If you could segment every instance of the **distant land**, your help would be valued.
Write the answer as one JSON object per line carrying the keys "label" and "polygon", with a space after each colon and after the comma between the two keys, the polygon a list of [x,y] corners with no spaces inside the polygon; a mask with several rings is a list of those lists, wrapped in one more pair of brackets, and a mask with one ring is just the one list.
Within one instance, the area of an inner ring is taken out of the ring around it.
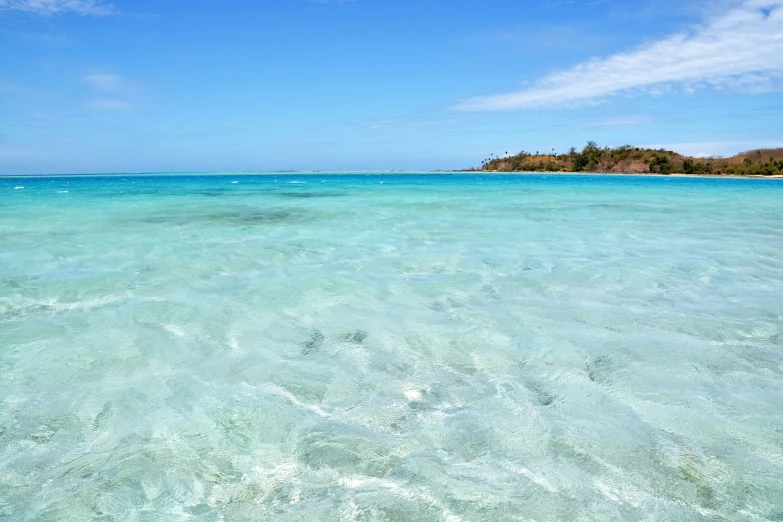
{"label": "distant land", "polygon": [[633,147],[628,145],[615,148],[601,147],[591,140],[580,152],[572,147],[566,154],[529,153],[525,151],[515,155],[499,157],[490,157],[483,160],[481,168],[471,169],[477,171],[502,172],[573,172],[596,173],[714,175],[739,176],[783,176],[783,148],[750,150],[728,158],[718,157],[697,158],[662,149],[652,149]]}

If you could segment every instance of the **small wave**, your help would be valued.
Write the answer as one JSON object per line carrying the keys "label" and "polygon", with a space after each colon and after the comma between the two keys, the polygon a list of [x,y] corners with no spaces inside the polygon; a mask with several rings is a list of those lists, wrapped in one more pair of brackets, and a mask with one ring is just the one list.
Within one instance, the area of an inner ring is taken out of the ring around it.
{"label": "small wave", "polygon": [[262,387],[253,386],[248,383],[243,383],[242,386],[247,388],[264,390],[269,393],[283,397],[296,406],[303,409],[308,410],[322,417],[330,417],[331,415],[316,405],[306,403],[301,401],[295,396],[287,390],[282,387],[275,385],[266,385]]}
{"label": "small wave", "polygon": [[406,389],[403,393],[407,401],[412,403],[416,403],[423,402],[423,395],[421,391],[416,389]]}
{"label": "small wave", "polygon": [[289,184],[305,184],[308,182],[302,181],[290,181]]}
{"label": "small wave", "polygon": [[61,190],[56,192],[59,194],[66,194],[70,192],[66,190],[65,190]]}
{"label": "small wave", "polygon": [[175,325],[167,325],[163,328],[170,333],[178,337],[184,337],[185,335],[185,331],[181,328]]}
{"label": "small wave", "polygon": [[22,186],[17,186],[16,185],[15,190],[23,189],[26,187]]}

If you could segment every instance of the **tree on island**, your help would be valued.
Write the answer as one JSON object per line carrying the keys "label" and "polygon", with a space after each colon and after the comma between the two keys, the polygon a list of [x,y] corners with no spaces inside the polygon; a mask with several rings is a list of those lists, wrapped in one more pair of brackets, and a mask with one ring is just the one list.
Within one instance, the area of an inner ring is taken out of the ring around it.
{"label": "tree on island", "polygon": [[494,153],[487,159],[482,162],[482,170],[494,171],[541,172],[568,172],[645,173],[668,174],[678,173],[689,174],[738,175],[751,175],[762,176],[783,175],[783,148],[775,149],[759,149],[739,154],[730,158],[698,158],[686,156],[663,149],[647,149],[626,145],[614,148],[598,146],[596,142],[590,140],[580,152],[573,146],[564,154],[556,154],[553,147],[550,154],[542,155],[538,151],[534,154],[523,151],[513,156],[495,157]]}

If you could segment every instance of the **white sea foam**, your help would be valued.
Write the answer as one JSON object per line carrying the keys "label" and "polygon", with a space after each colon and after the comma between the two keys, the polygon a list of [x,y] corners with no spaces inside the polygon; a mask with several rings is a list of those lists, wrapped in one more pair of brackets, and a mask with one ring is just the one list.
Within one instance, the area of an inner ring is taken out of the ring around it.
{"label": "white sea foam", "polygon": [[177,337],[185,337],[186,333],[185,330],[178,326],[169,324],[164,326],[164,329],[168,332]]}

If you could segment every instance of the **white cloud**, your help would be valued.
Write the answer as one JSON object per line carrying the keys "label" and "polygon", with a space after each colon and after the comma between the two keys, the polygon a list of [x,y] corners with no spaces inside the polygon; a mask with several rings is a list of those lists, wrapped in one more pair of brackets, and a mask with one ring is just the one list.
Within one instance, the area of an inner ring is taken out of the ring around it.
{"label": "white cloud", "polygon": [[85,81],[95,88],[100,90],[109,91],[114,91],[122,89],[123,81],[121,77],[113,74],[93,74],[85,76]]}
{"label": "white cloud", "polygon": [[84,80],[91,88],[94,97],[87,102],[87,107],[93,110],[102,111],[120,111],[132,109],[133,105],[130,100],[135,99],[137,94],[134,86],[121,76],[113,74],[101,73],[85,75]]}
{"label": "white cloud", "polygon": [[118,14],[113,5],[105,3],[100,0],[0,0],[0,10],[13,10],[29,12],[42,15],[51,15],[70,12],[82,15],[105,16]]}
{"label": "white cloud", "polygon": [[773,81],[783,76],[783,0],[743,0],[725,13],[689,30],[649,44],[604,58],[587,61],[568,70],[552,74],[519,91],[502,94],[471,98],[457,105],[456,109],[470,111],[496,111],[594,103],[608,96],[623,92],[637,92],[656,95],[666,92],[674,85],[679,85],[688,90],[705,87],[722,88],[737,88],[747,92],[765,92],[771,90]]}

